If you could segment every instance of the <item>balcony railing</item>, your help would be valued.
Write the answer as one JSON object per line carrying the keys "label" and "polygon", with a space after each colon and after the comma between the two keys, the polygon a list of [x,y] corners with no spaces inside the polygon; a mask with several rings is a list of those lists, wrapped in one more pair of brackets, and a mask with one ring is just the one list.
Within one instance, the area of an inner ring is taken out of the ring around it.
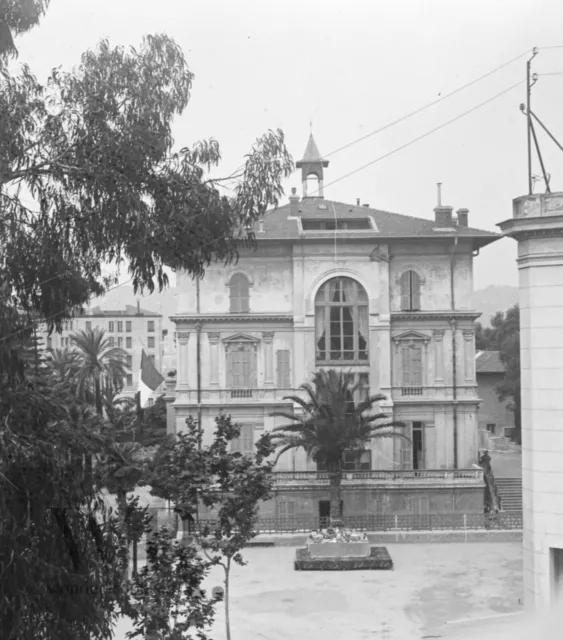
{"label": "balcony railing", "polygon": [[[484,472],[480,469],[441,469],[437,470],[425,469],[423,470],[381,470],[359,471],[344,471],[342,477],[344,482],[349,481],[370,481],[389,482],[437,480],[446,482],[451,481],[469,481],[473,482],[482,481]],[[307,482],[322,483],[329,483],[329,476],[328,472],[310,471],[278,471],[274,473],[276,484]]]}
{"label": "balcony railing", "polygon": [[252,398],[253,396],[253,390],[251,389],[234,389],[230,391],[230,395],[232,399],[239,398]]}
{"label": "balcony railing", "polygon": [[401,391],[402,396],[422,396],[423,394],[423,388],[421,387],[403,387],[402,386]]}

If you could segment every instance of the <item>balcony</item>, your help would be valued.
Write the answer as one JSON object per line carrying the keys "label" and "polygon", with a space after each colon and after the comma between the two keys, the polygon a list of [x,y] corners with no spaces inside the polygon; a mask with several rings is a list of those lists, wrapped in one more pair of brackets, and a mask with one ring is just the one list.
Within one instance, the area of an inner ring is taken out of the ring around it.
{"label": "balcony", "polygon": [[[214,388],[206,387],[201,390],[201,399],[203,404],[214,405],[253,404],[288,404],[282,399],[286,396],[296,394],[296,389],[271,387],[236,389],[220,388],[216,387]],[[197,391],[193,388],[186,389],[176,388],[175,393],[177,403],[197,404]]]}
{"label": "balcony", "polygon": [[[343,472],[342,485],[353,484],[386,485],[390,484],[398,486],[404,484],[429,485],[483,485],[483,471],[479,469],[422,469],[420,470],[376,470]],[[316,486],[329,484],[329,476],[328,472],[308,471],[275,471],[275,486]]]}
{"label": "balcony", "polygon": [[253,389],[234,389],[230,391],[230,395],[231,399],[250,398],[254,397],[253,396]]}
{"label": "balcony", "polygon": [[[453,401],[453,389],[452,385],[436,384],[432,386],[393,386],[391,390],[391,395],[394,402],[409,402],[432,401]],[[477,400],[476,383],[466,381],[459,385],[456,390],[457,400]]]}

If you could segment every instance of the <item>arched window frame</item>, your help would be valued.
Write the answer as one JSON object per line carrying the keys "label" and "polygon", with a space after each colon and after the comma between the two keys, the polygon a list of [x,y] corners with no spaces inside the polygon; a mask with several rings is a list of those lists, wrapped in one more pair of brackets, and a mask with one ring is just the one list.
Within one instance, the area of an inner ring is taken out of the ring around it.
{"label": "arched window frame", "polygon": [[423,277],[414,268],[409,268],[402,272],[398,280],[400,296],[400,309],[403,311],[419,311],[421,308],[421,292],[424,281]]}
{"label": "arched window frame", "polygon": [[324,282],[317,292],[315,298],[315,330],[316,360],[317,364],[367,364],[369,360],[369,300],[365,288],[356,280],[348,276],[336,276]]}
{"label": "arched window frame", "polygon": [[249,300],[250,302],[250,292],[251,282],[249,277],[244,273],[239,271],[234,273],[230,276],[228,285],[229,289],[229,308],[231,313],[248,313],[250,310]]}

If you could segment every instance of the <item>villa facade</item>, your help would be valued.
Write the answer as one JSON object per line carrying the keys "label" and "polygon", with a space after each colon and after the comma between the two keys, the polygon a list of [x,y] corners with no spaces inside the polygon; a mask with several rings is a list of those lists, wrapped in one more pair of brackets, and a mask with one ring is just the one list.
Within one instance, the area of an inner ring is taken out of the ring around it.
{"label": "villa facade", "polygon": [[[387,398],[378,409],[406,423],[411,443],[396,438],[374,441],[365,451],[349,453],[343,492],[344,514],[482,510],[482,477],[472,465],[477,462],[479,401],[475,371],[474,322],[479,314],[472,308],[473,260],[480,249],[500,236],[468,227],[468,211],[437,204],[432,220],[380,211],[362,203],[347,204],[326,199],[323,193],[323,174],[329,163],[321,157],[311,135],[303,160],[298,163],[303,175],[303,198],[292,193],[287,204],[267,213],[256,225],[257,250],[242,253],[236,266],[211,265],[199,282],[182,273],[177,273],[177,311],[176,315],[177,377],[170,387],[171,431],[182,431],[187,416],[200,414],[206,440],[212,437],[215,416],[224,409],[243,427],[237,447],[249,453],[260,434],[284,423],[270,415],[275,411],[296,409],[284,397],[292,394],[320,368],[335,368],[349,372],[360,385],[358,396],[381,391]],[[263,507],[264,515],[285,516],[327,512],[328,480],[301,451],[283,455],[277,466],[277,497]]]}

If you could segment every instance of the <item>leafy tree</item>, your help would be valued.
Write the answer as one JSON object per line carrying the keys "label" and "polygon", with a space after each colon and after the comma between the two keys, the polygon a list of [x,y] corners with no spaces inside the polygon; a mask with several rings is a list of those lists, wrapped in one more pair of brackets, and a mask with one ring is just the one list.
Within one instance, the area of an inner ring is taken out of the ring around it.
{"label": "leafy tree", "polygon": [[77,365],[73,373],[73,377],[79,397],[87,397],[89,393],[94,395],[96,409],[99,415],[103,415],[103,393],[104,387],[110,387],[116,389],[122,388],[122,382],[127,373],[126,360],[127,352],[118,347],[114,347],[109,338],[105,336],[105,331],[97,327],[71,334],[70,338],[77,352]]}
{"label": "leafy tree", "polygon": [[493,351],[499,350],[498,334],[500,329],[505,321],[505,313],[501,311],[497,311],[494,315],[490,317],[490,326],[484,326],[479,322],[475,322],[475,331],[476,349],[478,350]]}
{"label": "leafy tree", "polygon": [[515,305],[506,312],[504,321],[498,330],[497,337],[500,358],[505,367],[505,373],[503,381],[496,390],[501,401],[509,400],[507,407],[514,413],[515,427],[514,441],[521,444],[521,377],[520,354],[520,330],[519,305]]}
{"label": "leafy tree", "polygon": [[252,458],[230,450],[230,442],[240,435],[240,426],[232,423],[230,416],[222,414],[216,418],[216,427],[212,444],[206,447],[200,447],[201,433],[196,421],[190,417],[186,420],[187,430],[177,435],[176,441],[163,447],[158,462],[153,465],[151,483],[156,494],[170,498],[186,512],[196,512],[200,503],[213,513],[213,519],[206,519],[198,540],[204,553],[211,563],[221,566],[224,570],[225,594],[224,599],[227,640],[230,640],[230,573],[233,562],[243,566],[242,548],[255,536],[260,503],[270,496],[273,483],[273,462],[267,460],[274,451],[269,434],[262,436],[256,444],[255,454]]}
{"label": "leafy tree", "polygon": [[209,564],[193,545],[181,545],[171,539],[171,535],[165,527],[152,532],[147,525],[147,533],[151,534],[147,541],[146,565],[133,577],[130,602],[135,629],[127,634],[128,639],[139,637],[145,638],[156,637],[160,640],[188,640],[194,638],[201,640],[207,640],[206,630],[213,623],[215,598],[208,598],[201,585],[209,569]]}
{"label": "leafy tree", "polygon": [[3,0],[0,4],[0,66],[4,57],[17,55],[17,50],[14,43],[14,37],[27,32],[39,23],[40,19],[44,14],[49,3],[49,0]]}
{"label": "leafy tree", "polygon": [[[14,38],[37,24],[48,6],[48,0],[3,0],[0,4],[0,286],[0,432],[5,441],[0,450],[0,549],[15,550],[14,560],[1,561],[0,635],[3,640],[108,637],[115,601],[107,588],[102,598],[65,596],[58,607],[45,585],[52,576],[67,579],[74,557],[84,558],[83,566],[94,572],[95,586],[102,588],[111,577],[111,567],[98,556],[115,539],[117,523],[110,517],[100,539],[94,507],[88,511],[87,497],[94,495],[75,473],[74,462],[102,446],[86,428],[89,414],[71,398],[69,388],[58,390],[51,377],[48,383],[36,382],[39,367],[27,368],[25,351],[38,319],[60,331],[63,322],[116,281],[101,276],[102,263],[127,264],[136,291],[166,287],[165,265],[202,276],[207,265],[218,260],[228,264],[237,258],[239,247],[256,245],[252,225],[268,206],[276,206],[282,193],[282,181],[294,168],[281,131],[271,131],[254,141],[240,174],[213,179],[209,172],[220,163],[219,145],[214,139],[176,149],[171,133],[173,119],[181,115],[189,101],[193,76],[178,45],[165,35],[146,36],[138,49],[112,46],[103,40],[95,51],[85,52],[79,65],[70,72],[55,68],[41,84],[25,64],[16,73],[5,63],[15,53]],[[66,509],[56,528],[49,507],[59,503]],[[223,196],[222,185],[230,180],[231,195]],[[96,409],[100,411],[100,394],[96,393]],[[75,417],[83,421],[78,428],[72,421]],[[70,530],[72,543],[65,538]]]}
{"label": "leafy tree", "polygon": [[500,401],[510,400],[506,407],[513,412],[515,428],[514,439],[517,443],[521,443],[521,382],[520,359],[520,337],[519,308],[517,304],[504,312],[499,311],[491,319],[491,327],[483,328],[480,323],[476,323],[476,349],[481,350],[490,350],[499,351],[499,356],[505,367],[504,379],[496,390]]}
{"label": "leafy tree", "polygon": [[0,597],[0,637],[4,640],[84,640],[108,638],[120,599],[116,557],[119,551],[117,535],[118,523],[90,490],[75,462],[100,446],[95,431],[97,416],[89,413],[90,420],[84,420],[74,405],[69,405],[66,391],[55,385],[44,372],[23,382],[0,382]]}
{"label": "leafy tree", "polygon": [[393,420],[383,413],[373,413],[374,405],[386,399],[384,395],[376,394],[356,404],[354,396],[360,385],[351,385],[349,374],[332,369],[315,372],[312,384],[304,383],[300,387],[306,394],[305,400],[300,396],[287,396],[283,400],[290,400],[301,408],[302,414],[297,415],[283,411],[270,414],[291,420],[290,424],[283,425],[275,428],[272,437],[278,449],[278,458],[284,453],[293,449],[303,449],[310,459],[325,466],[329,474],[330,482],[330,520],[340,519],[341,485],[345,452],[362,449],[373,439],[392,437],[407,437],[395,429],[405,427],[403,422]]}

